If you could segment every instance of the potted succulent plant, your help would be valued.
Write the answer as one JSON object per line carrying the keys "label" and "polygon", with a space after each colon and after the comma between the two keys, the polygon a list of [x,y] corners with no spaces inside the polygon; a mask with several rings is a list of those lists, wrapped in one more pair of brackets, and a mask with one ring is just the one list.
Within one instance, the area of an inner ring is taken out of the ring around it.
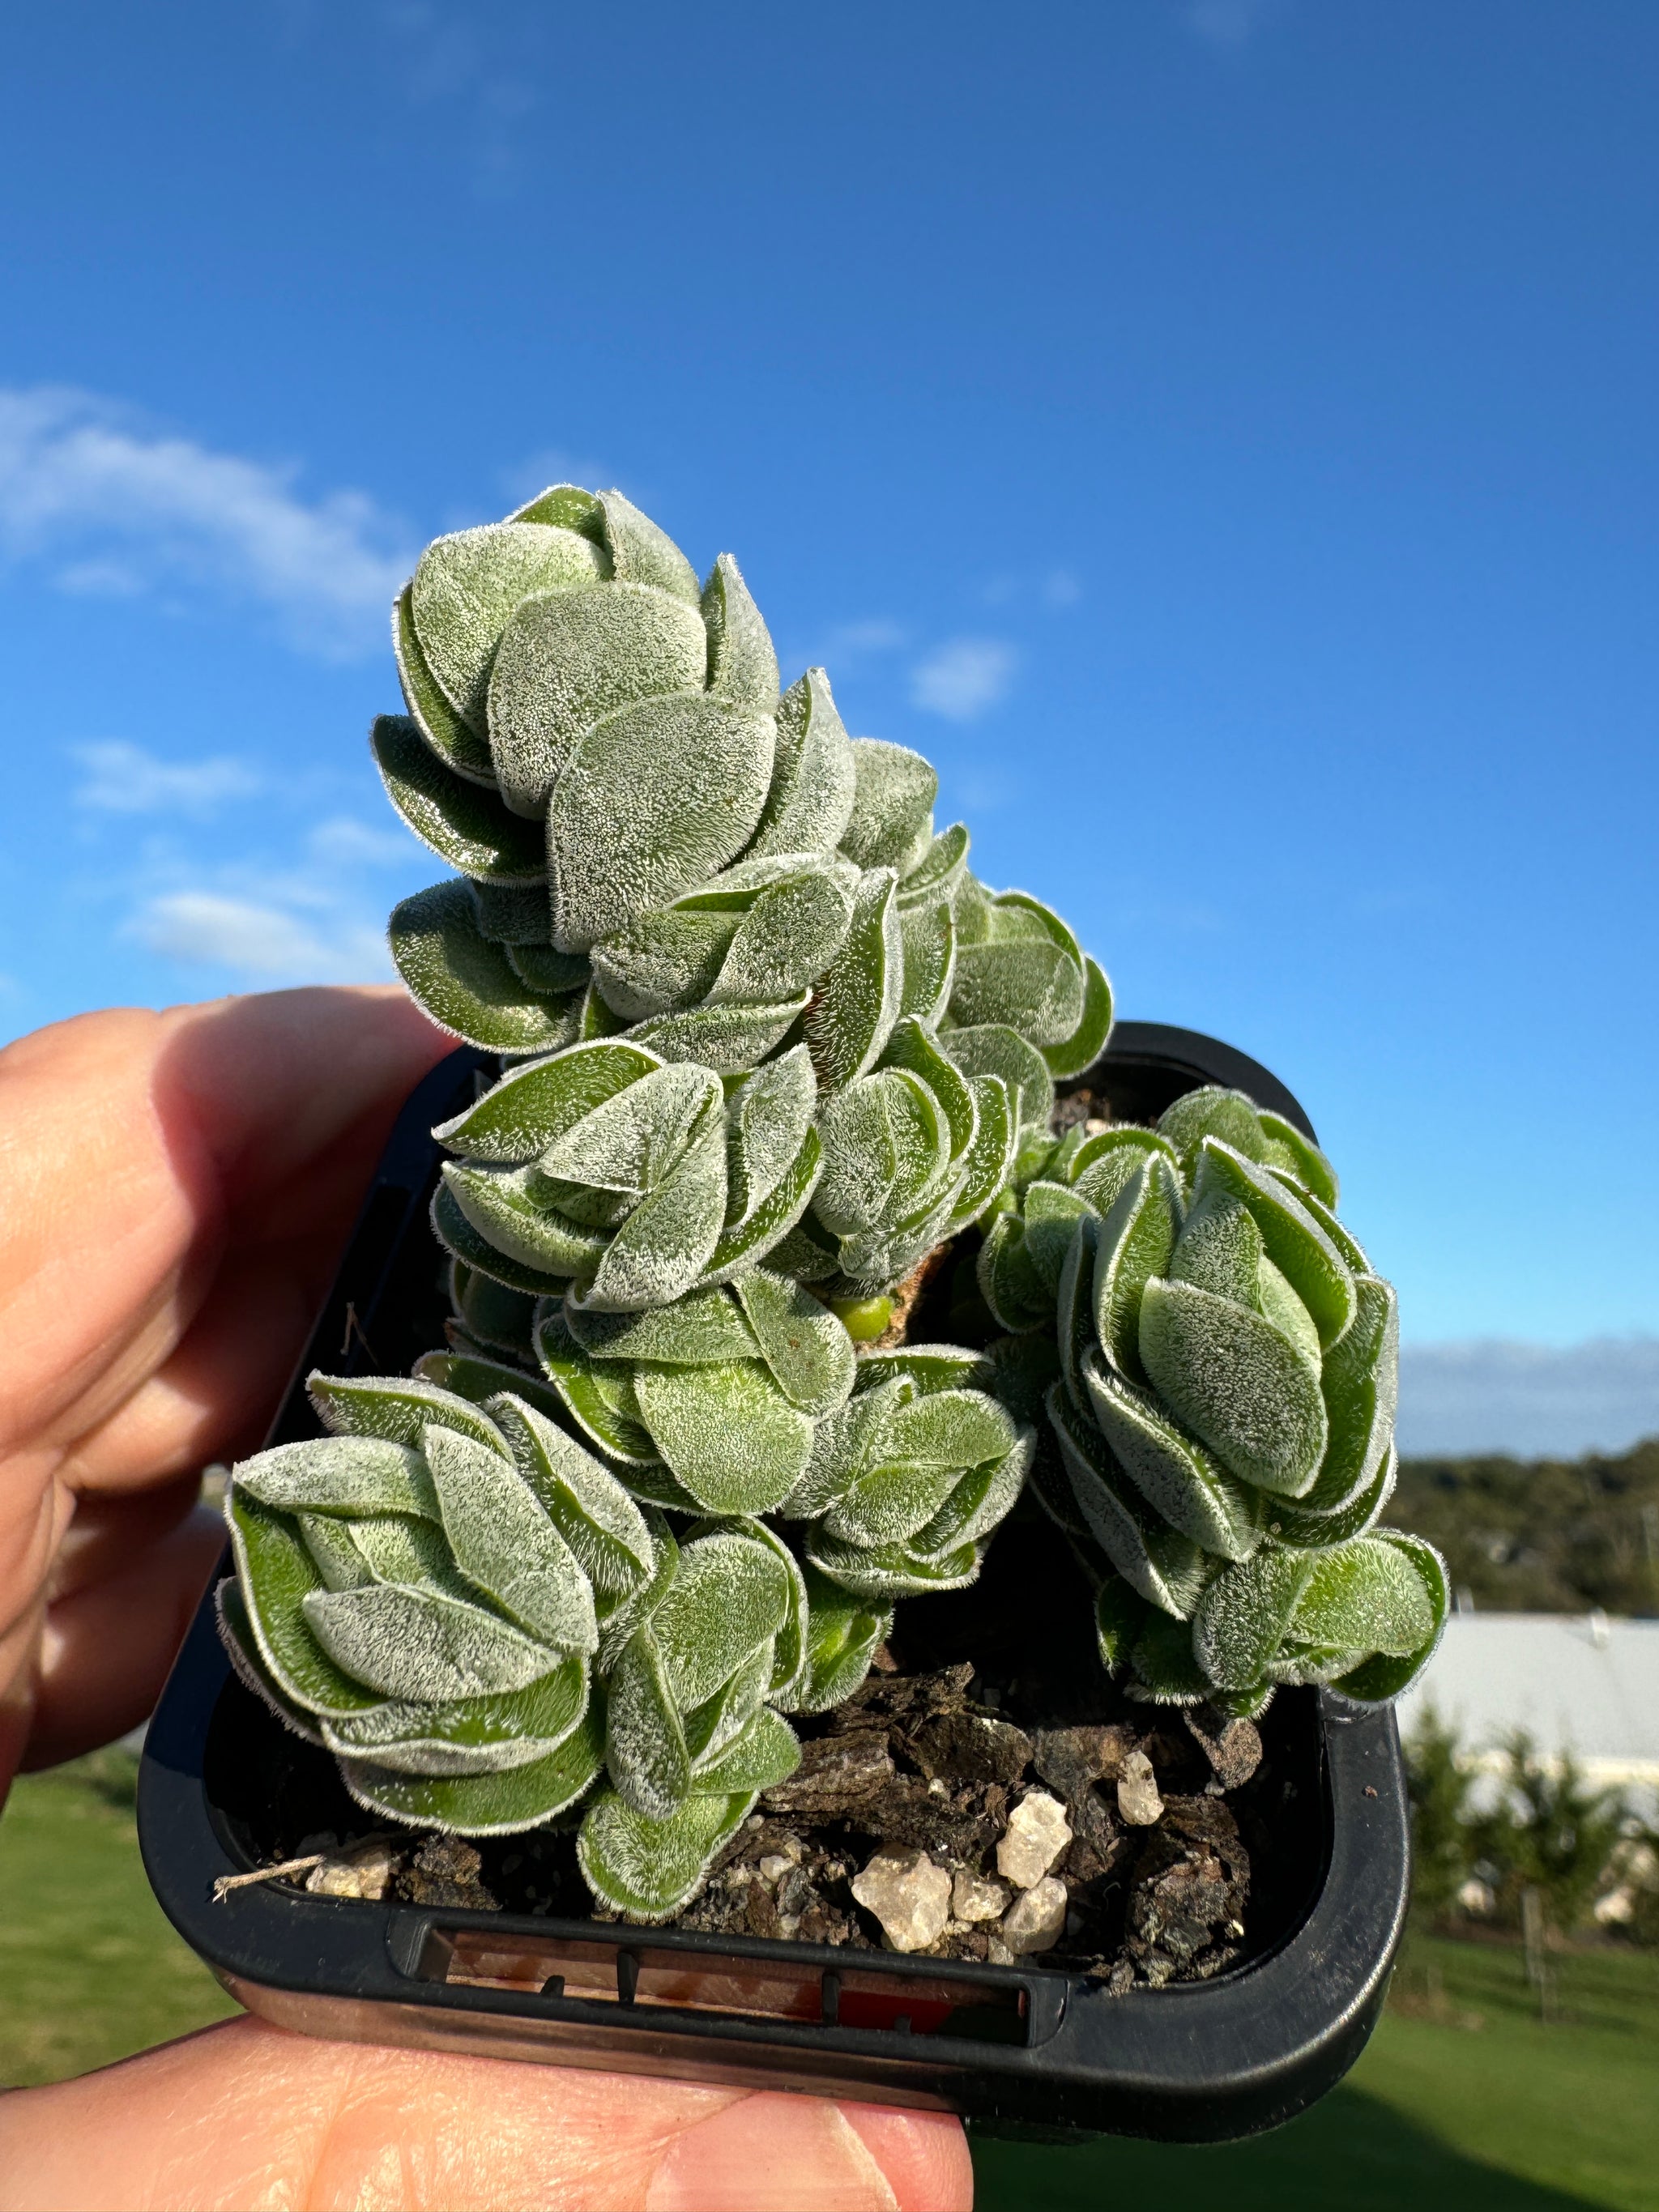
{"label": "potted succulent plant", "polygon": [[393,613],[406,714],[376,721],[374,755],[403,819],[458,872],[395,910],[392,948],[410,991],[460,1042],[405,1111],[270,1447],[231,1472],[231,1567],[186,1648],[146,1750],[140,1825],[157,1892],[185,1935],[257,2009],[317,2031],[894,2096],[1053,2123],[1222,2136],[1279,2118],[1337,2078],[1379,2004],[1403,1898],[1403,1800],[1388,1703],[1425,1663],[1445,1615],[1444,1575],[1428,1546],[1376,1527],[1394,1480],[1395,1300],[1336,1213],[1336,1181],[1296,1104],[1266,1073],[1211,1042],[1113,1025],[1106,977],[1049,908],[974,878],[965,828],[934,829],[935,774],[913,750],[846,734],[821,669],[783,690],[767,629],[729,556],[702,586],[677,547],[625,499],[557,486],[506,520],[432,544]]}

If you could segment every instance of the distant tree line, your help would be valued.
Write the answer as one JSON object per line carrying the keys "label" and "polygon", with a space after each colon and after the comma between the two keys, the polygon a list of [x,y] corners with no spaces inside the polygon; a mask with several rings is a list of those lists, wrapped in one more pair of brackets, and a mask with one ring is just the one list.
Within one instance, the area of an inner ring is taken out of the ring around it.
{"label": "distant tree line", "polygon": [[1468,1590],[1478,1610],[1583,1613],[1597,1607],[1611,1614],[1659,1614],[1659,1438],[1650,1438],[1615,1457],[1592,1454],[1574,1461],[1524,1461],[1504,1455],[1404,1460],[1386,1520],[1426,1536],[1446,1555],[1455,1586]]}
{"label": "distant tree line", "polygon": [[1659,1835],[1635,1814],[1621,1793],[1590,1788],[1571,1758],[1544,1759],[1522,1732],[1503,1745],[1503,1771],[1495,1778],[1484,1777],[1431,1706],[1405,1744],[1413,1817],[1413,1907],[1419,1917],[1449,1929],[1475,1923],[1520,1931],[1528,1892],[1534,1896],[1549,1929],[1564,1937],[1597,1929],[1607,1936],[1651,1946],[1659,1942]]}

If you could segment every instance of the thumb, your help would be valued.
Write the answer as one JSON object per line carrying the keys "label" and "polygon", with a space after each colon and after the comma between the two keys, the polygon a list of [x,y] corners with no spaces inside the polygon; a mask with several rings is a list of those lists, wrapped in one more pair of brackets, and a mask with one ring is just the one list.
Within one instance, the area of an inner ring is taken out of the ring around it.
{"label": "thumb", "polygon": [[554,2203],[567,2212],[969,2212],[973,2181],[961,2127],[945,2116],[483,2058],[319,2042],[244,2018],[68,2083],[13,2094],[0,2101],[0,2212],[526,2212]]}

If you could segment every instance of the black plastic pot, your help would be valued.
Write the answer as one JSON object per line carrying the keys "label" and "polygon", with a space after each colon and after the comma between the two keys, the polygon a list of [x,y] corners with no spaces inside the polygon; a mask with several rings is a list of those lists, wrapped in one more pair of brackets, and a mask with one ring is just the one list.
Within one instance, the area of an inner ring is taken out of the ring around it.
{"label": "black plastic pot", "polygon": [[[1097,1982],[1034,1966],[994,1967],[562,1917],[329,1899],[280,1882],[246,1887],[213,1902],[215,1879],[272,1863],[308,1832],[370,1826],[346,1798],[328,1755],[289,1734],[231,1675],[204,1601],[149,1733],[138,1787],[139,1836],[149,1878],[169,1918],[234,1996],[265,2019],[316,2035],[952,2109],[982,2120],[1193,2142],[1232,2140],[1291,2118],[1339,2080],[1363,2049],[1381,2008],[1406,1907],[1408,1820],[1395,1720],[1309,1690],[1282,1693],[1264,1721],[1274,1849],[1254,1876],[1248,1955],[1214,1980],[1110,1996]],[[392,1137],[322,1315],[270,1434],[273,1443],[316,1432],[302,1378],[311,1368],[398,1372],[438,1340],[441,1270],[425,1214],[440,1157],[428,1131],[468,1100],[489,1063],[465,1049],[452,1055],[412,1094]],[[1265,1069],[1217,1041],[1158,1024],[1121,1024],[1087,1083],[1122,1118],[1148,1118],[1203,1081],[1232,1084],[1313,1133],[1297,1103]],[[981,1617],[1025,1571],[1023,1536],[1012,1530],[993,1547],[985,1577],[961,1599]]]}

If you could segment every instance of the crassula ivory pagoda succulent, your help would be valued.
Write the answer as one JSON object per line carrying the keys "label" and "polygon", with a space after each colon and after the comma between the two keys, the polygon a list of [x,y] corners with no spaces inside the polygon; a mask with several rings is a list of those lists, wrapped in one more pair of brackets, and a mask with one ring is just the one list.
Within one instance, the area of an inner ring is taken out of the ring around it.
{"label": "crassula ivory pagoda succulent", "polygon": [[1214,1698],[1254,1712],[1281,1682],[1327,1682],[1362,1700],[1395,1696],[1427,1660],[1446,1614],[1444,1567],[1428,1545],[1374,1526],[1394,1486],[1398,1332],[1395,1294],[1335,1216],[1336,1181],[1322,1155],[1280,1117],[1258,1112],[1242,1094],[1213,1088],[1182,1097],[1152,1129],[1124,1127],[1067,1136],[986,1242],[980,1267],[987,1298],[1005,1321],[1036,1333],[1004,1348],[1012,1403],[1042,1394],[1066,1484],[1042,1483],[1043,1498],[1096,1562],[1102,1654],[1145,1695],[1182,1703]]}
{"label": "crassula ivory pagoda succulent", "polygon": [[[374,758],[404,820],[459,872],[396,909],[392,946],[410,990],[454,1035],[500,1058],[500,1075],[434,1133],[449,1151],[431,1217],[451,1266],[448,1335],[406,1377],[311,1377],[323,1433],[235,1468],[228,1499],[238,1573],[221,1591],[222,1634],[241,1678],[330,1753],[357,1802],[388,1819],[481,1836],[566,1823],[594,1894],[632,1917],[672,1915],[754,1802],[799,1756],[788,1716],[827,1711],[857,1688],[903,1599],[967,1583],[1030,1474],[1096,1578],[1103,1654],[1146,1695],[1260,1705],[1277,1680],[1338,1680],[1356,1696],[1390,1695],[1421,1656],[1443,1603],[1426,1547],[1369,1534],[1392,1478],[1394,1302],[1336,1218],[1328,1167],[1297,1129],[1227,1092],[1181,1100],[1158,1127],[1051,1132],[1056,1084],[1093,1064],[1113,1018],[1106,977],[1049,908],[970,875],[966,829],[934,830],[935,772],[913,750],[845,732],[821,669],[782,691],[769,633],[729,556],[700,585],[678,549],[623,498],[560,486],[498,524],[436,540],[396,605],[393,632],[407,714],[375,723]],[[939,1253],[980,1224],[979,1287],[1004,1336],[986,1352],[905,1341],[908,1307]]]}
{"label": "crassula ivory pagoda succulent", "polygon": [[397,605],[395,630],[408,715],[380,718],[373,744],[390,796],[414,831],[462,873],[396,910],[392,947],[409,987],[435,1018],[472,1043],[513,1056],[574,1055],[509,1073],[497,1095],[444,1133],[458,1151],[436,1222],[456,1256],[518,1288],[576,1282],[587,1299],[615,1311],[660,1304],[767,1256],[796,1277],[877,1295],[988,1208],[1008,1181],[1023,1136],[1047,1118],[1051,1077],[1085,1066],[1104,1045],[1112,1012],[1106,980],[1057,916],[1023,894],[991,895],[966,872],[966,829],[933,830],[934,770],[905,747],[847,737],[821,669],[780,695],[775,653],[734,562],[722,555],[702,588],[678,550],[622,496],[556,487],[504,522],[436,540]]}

